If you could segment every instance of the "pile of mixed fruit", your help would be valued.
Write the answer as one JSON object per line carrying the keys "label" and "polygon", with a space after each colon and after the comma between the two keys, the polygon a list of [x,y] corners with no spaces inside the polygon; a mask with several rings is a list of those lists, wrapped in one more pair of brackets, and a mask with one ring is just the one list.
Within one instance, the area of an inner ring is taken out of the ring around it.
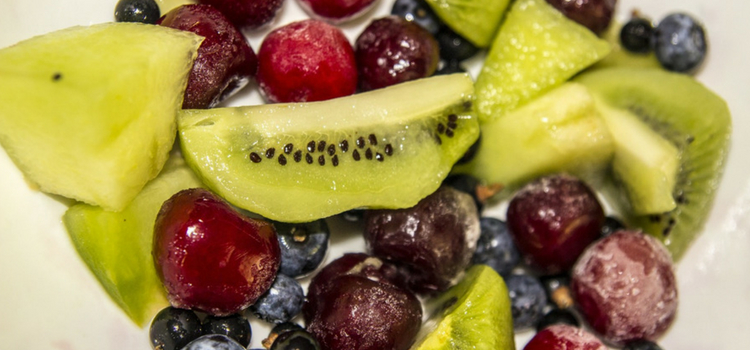
{"label": "pile of mixed fruit", "polygon": [[[0,52],[0,142],[16,165],[40,190],[76,200],[63,219],[75,247],[113,300],[139,326],[149,325],[153,349],[247,349],[253,336],[273,350],[308,349],[515,349],[514,331],[538,330],[524,349],[652,349],[674,320],[679,302],[673,266],[703,227],[726,159],[732,122],[725,102],[690,76],[701,66],[707,51],[704,28],[690,15],[679,13],[662,18],[657,25],[636,12],[624,26],[612,20],[616,0],[563,1],[559,0],[396,0],[390,16],[371,20],[352,45],[337,25],[364,17],[378,0],[297,0],[312,18],[279,26],[265,37],[256,54],[243,34],[272,24],[284,0],[200,0],[198,4],[158,4],[152,0],[120,0],[115,9],[116,22],[72,28],[23,41]],[[327,259],[331,238],[330,220],[346,221],[361,230],[367,250]],[[253,106],[216,107],[254,79],[267,104]],[[475,81],[464,71],[465,61],[486,54]],[[249,318],[274,325],[270,335],[252,334]],[[505,208],[503,215],[483,216],[483,208]]]}

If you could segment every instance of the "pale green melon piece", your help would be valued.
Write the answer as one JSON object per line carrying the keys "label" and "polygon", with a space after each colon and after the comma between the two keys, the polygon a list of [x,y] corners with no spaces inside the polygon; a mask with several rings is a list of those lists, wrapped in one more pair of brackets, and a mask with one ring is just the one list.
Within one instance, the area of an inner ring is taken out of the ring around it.
{"label": "pale green melon piece", "polygon": [[421,79],[351,96],[320,102],[267,105],[183,111],[178,118],[179,135],[185,159],[211,189],[234,205],[277,221],[288,222],[305,222],[326,217],[355,208],[402,208],[414,206],[418,201],[437,189],[453,165],[478,138],[479,125],[471,109],[474,84],[465,73]]}
{"label": "pale green melon piece", "polygon": [[673,196],[676,181],[680,166],[680,151],[670,142],[652,129],[637,116],[628,110],[613,108],[600,101],[597,104],[607,125],[611,132],[614,143],[614,155],[612,163],[612,169],[617,177],[626,188],[633,213],[637,215],[658,214],[672,210],[677,206]]}
{"label": "pale green melon piece", "polygon": [[168,306],[163,287],[156,273],[151,254],[154,223],[162,204],[174,194],[183,189],[202,187],[202,183],[185,163],[179,155],[174,155],[166,164],[162,172],[153,180],[148,183],[138,195],[122,212],[111,212],[98,207],[85,204],[73,205],[64,215],[64,222],[73,243],[80,256],[110,296],[125,313],[139,326],[143,326],[162,308]]}
{"label": "pale green melon piece", "polygon": [[193,34],[159,26],[128,23],[107,23],[85,27],[74,27],[27,40],[0,51],[0,142],[14,162],[29,180],[45,192],[60,195],[113,210],[121,210],[132,200],[147,182],[158,174],[172,148],[176,132],[175,117],[181,106],[188,75],[202,38]]}
{"label": "pale green melon piece", "polygon": [[610,50],[609,44],[584,27],[567,18],[544,0],[518,0],[511,7],[492,45],[476,83],[476,100],[478,116],[482,123],[495,119],[528,102],[537,96],[563,83],[580,71],[607,55]]}
{"label": "pale green melon piece", "polygon": [[468,269],[464,279],[458,284],[428,303],[437,307],[430,318],[426,321],[417,337],[416,343],[412,346],[412,350],[515,350],[513,325],[510,300],[507,288],[502,278],[491,268],[485,265],[475,265]]}
{"label": "pale green melon piece", "polygon": [[499,27],[505,13],[510,3],[510,0],[427,0],[427,2],[442,21],[446,24],[454,31],[471,42],[471,43],[480,48],[485,48],[490,45]]}
{"label": "pale green melon piece", "polygon": [[636,53],[630,52],[623,48],[620,43],[620,34],[622,27],[622,23],[613,21],[606,32],[601,36],[611,44],[611,52],[602,59],[594,64],[590,69],[596,69],[612,67],[654,68],[662,68],[653,51],[646,53]]}
{"label": "pale green melon piece", "polygon": [[613,141],[610,132],[596,107],[595,100],[584,86],[573,83],[567,83],[537,98],[531,102],[511,112],[505,117],[487,122],[481,125],[482,143],[474,159],[467,164],[455,167],[456,172],[470,173],[488,183],[498,183],[512,188],[540,176],[560,172],[567,172],[584,177],[588,177],[608,167],[613,155]]}

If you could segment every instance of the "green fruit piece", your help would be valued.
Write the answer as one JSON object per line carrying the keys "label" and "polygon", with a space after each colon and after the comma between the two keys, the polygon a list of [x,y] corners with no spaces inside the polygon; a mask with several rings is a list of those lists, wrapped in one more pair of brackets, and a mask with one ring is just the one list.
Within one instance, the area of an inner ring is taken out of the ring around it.
{"label": "green fruit piece", "polygon": [[135,197],[145,184],[159,173],[173,145],[176,130],[175,117],[181,106],[188,75],[202,38],[193,34],[159,26],[129,23],[107,23],[85,27],[74,27],[24,41],[0,51],[0,142],[10,157],[29,180],[45,192],[64,196],[112,210],[121,210]]}
{"label": "green fruit piece", "polygon": [[511,0],[486,0],[478,1],[456,0],[427,0],[427,2],[442,21],[446,24],[454,31],[471,42],[476,46],[480,48],[486,48],[491,44]]}
{"label": "green fruit piece", "polygon": [[234,205],[277,221],[290,222],[307,222],[359,207],[382,208],[402,208],[414,206],[420,200],[437,189],[454,164],[478,137],[479,129],[478,123],[470,108],[473,91],[472,80],[465,73],[422,79],[360,94],[321,102],[288,104],[275,104],[217,109],[183,111],[177,119],[183,153],[187,161],[211,189]]}
{"label": "green fruit piece", "polygon": [[523,106],[511,112],[505,117],[481,124],[482,143],[473,160],[467,164],[456,167],[455,172],[470,173],[488,183],[499,183],[512,188],[542,175],[560,172],[568,172],[584,177],[608,167],[613,153],[612,137],[596,106],[594,99],[587,89],[580,84],[566,83]]}
{"label": "green fruit piece", "polygon": [[653,214],[659,214],[673,210],[676,206],[673,194],[680,165],[680,151],[669,141],[656,132],[636,115],[625,109],[614,108],[610,107],[604,102],[599,102],[598,106],[611,133],[614,141],[614,155],[612,163],[612,169],[615,175],[625,188],[629,198],[629,202],[633,213],[638,215]]}
{"label": "green fruit piece", "polygon": [[611,52],[601,60],[595,63],[591,68],[596,69],[621,66],[622,67],[645,68],[662,68],[653,52],[645,53],[633,53],[623,48],[620,43],[620,34],[622,27],[622,23],[613,21],[606,32],[601,36],[611,45]]}
{"label": "green fruit piece", "polygon": [[425,323],[417,336],[417,340],[411,350],[483,350],[515,350],[512,316],[508,291],[502,278],[491,268],[485,265],[474,265],[469,269],[461,282],[428,303],[437,306],[431,317]]}
{"label": "green fruit piece", "polygon": [[154,222],[163,202],[182,189],[202,187],[201,183],[178,154],[170,158],[161,173],[144,187],[142,192],[123,211],[113,212],[85,204],[77,204],[68,209],[63,218],[66,227],[74,245],[79,254],[110,296],[137,325],[143,326],[162,308],[168,305],[162,285],[156,274],[151,253]]}
{"label": "green fruit piece", "polygon": [[570,20],[544,0],[518,0],[513,4],[492,45],[476,83],[476,95],[477,112],[481,122],[486,122],[502,116],[515,108],[528,102],[537,96],[563,83],[580,71],[607,55],[610,49],[609,44],[584,27]]}
{"label": "green fruit piece", "polygon": [[[676,261],[681,257],[701,230],[710,211],[726,161],[731,131],[731,119],[729,110],[725,101],[691,77],[656,69],[613,68],[592,71],[575,79],[587,87],[610,107],[624,109],[637,116],[655,131],[674,145],[680,151],[679,168],[673,191],[676,208],[668,212],[657,215],[632,215],[631,224],[663,240]],[[629,142],[641,142],[638,137]]]}

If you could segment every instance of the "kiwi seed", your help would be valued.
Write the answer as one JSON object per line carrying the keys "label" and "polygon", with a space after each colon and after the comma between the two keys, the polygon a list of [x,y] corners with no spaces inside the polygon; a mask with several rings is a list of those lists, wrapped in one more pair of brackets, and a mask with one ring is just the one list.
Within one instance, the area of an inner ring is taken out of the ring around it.
{"label": "kiwi seed", "polygon": [[312,152],[311,153],[315,151],[316,144],[315,141],[311,141],[307,144],[307,148],[308,152]]}
{"label": "kiwi seed", "polygon": [[386,144],[384,151],[386,155],[391,156],[393,152],[393,149],[391,144]]}
{"label": "kiwi seed", "polygon": [[365,144],[365,141],[363,137],[359,137],[356,141],[357,146],[361,149],[364,148]]}
{"label": "kiwi seed", "polygon": [[313,163],[313,159],[311,155],[308,152],[305,157],[308,164],[312,164]]}
{"label": "kiwi seed", "polygon": [[270,159],[274,157],[275,153],[275,148],[270,148],[265,151],[266,158]]}
{"label": "kiwi seed", "polygon": [[359,161],[360,159],[360,155],[358,151],[358,150],[355,149],[353,152],[353,158],[355,161]]}
{"label": "kiwi seed", "polygon": [[339,146],[343,153],[348,151],[349,145],[347,140],[342,140],[339,145]]}
{"label": "kiwi seed", "polygon": [[279,154],[278,160],[279,164],[284,165],[286,165],[287,161],[285,156],[282,153],[280,156]]}
{"label": "kiwi seed", "polygon": [[250,160],[255,163],[257,163],[261,162],[262,158],[255,152],[252,152],[250,155]]}
{"label": "kiwi seed", "polygon": [[320,142],[319,140],[318,146],[317,148],[319,152],[323,152],[325,149],[326,145],[326,141],[322,140]]}
{"label": "kiwi seed", "polygon": [[293,148],[293,144],[292,143],[288,143],[290,144],[285,145],[283,149],[284,153],[289,154],[292,152]]}

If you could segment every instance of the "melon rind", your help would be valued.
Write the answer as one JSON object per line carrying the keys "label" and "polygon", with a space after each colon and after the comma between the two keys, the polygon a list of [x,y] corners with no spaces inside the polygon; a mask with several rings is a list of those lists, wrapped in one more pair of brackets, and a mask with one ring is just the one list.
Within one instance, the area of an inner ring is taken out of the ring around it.
{"label": "melon rind", "polygon": [[[178,117],[180,143],[186,160],[209,188],[236,206],[277,221],[286,222],[307,222],[357,208],[408,208],[437,189],[453,165],[478,138],[479,128],[477,120],[470,108],[473,92],[472,80],[465,73],[422,79],[360,94],[327,101],[291,104],[275,104],[202,110],[184,110]],[[445,125],[449,114],[457,115],[455,132],[452,138],[437,132],[436,125],[441,122]],[[376,135],[377,145],[358,149],[354,140],[361,137],[368,141],[370,133]],[[325,139],[328,144],[323,152],[306,150],[306,143]],[[312,165],[305,161],[295,162],[292,155],[298,150],[313,157]],[[339,164],[334,167],[327,151],[331,143],[335,142]],[[279,158],[285,145],[292,143],[295,151],[285,155],[286,165],[280,165]],[[368,147],[383,157],[383,161],[365,159],[364,152]],[[390,143],[393,149],[393,156],[384,155],[383,147]],[[349,145],[349,152],[343,152],[338,144],[346,139]],[[253,163],[249,157],[254,152],[263,158],[259,163]],[[275,153],[271,160],[264,156],[269,148],[274,148]],[[353,160],[354,148],[361,152],[361,161]],[[322,156],[326,165],[318,164]],[[439,135],[441,143],[435,141]]]}
{"label": "melon rind", "polygon": [[159,26],[130,23],[107,23],[88,26],[77,26],[30,39],[0,50],[0,143],[27,179],[41,190],[112,210],[121,210],[134,198],[147,182],[156,176],[163,166],[173,145],[176,133],[175,116],[181,105],[188,76],[202,38],[193,34]]}

